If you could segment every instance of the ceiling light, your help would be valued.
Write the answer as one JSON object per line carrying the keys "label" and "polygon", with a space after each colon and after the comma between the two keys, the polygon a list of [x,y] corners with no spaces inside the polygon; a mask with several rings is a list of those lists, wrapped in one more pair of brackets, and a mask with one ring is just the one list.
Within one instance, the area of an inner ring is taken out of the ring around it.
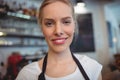
{"label": "ceiling light", "polygon": [[84,7],[85,7],[85,3],[77,3],[77,6]]}
{"label": "ceiling light", "polygon": [[78,13],[83,14],[88,12],[85,6],[85,3],[81,0],[77,0],[77,5],[73,8],[75,8],[75,13],[77,13],[80,14]]}
{"label": "ceiling light", "polygon": [[77,6],[84,7],[85,7],[85,4],[83,0],[76,0]]}

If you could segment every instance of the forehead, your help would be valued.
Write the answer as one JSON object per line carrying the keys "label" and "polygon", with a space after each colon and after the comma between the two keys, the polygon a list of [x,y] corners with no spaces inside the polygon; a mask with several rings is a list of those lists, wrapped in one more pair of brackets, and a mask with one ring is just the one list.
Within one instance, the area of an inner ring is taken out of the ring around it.
{"label": "forehead", "polygon": [[72,16],[72,10],[70,6],[62,2],[58,1],[54,2],[45,6],[43,9],[43,13],[42,11],[43,15],[43,17],[58,17],[62,16],[60,17]]}

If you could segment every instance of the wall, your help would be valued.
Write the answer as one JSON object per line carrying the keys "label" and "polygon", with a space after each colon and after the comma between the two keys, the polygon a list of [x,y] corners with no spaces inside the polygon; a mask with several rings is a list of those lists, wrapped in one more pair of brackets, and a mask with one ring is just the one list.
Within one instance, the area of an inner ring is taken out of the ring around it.
{"label": "wall", "polygon": [[113,39],[112,38],[113,45],[114,46],[110,47],[110,56],[112,62],[113,58],[114,60],[113,55],[118,52],[117,51],[116,47],[117,49],[116,45],[117,47],[116,41],[113,40],[116,39],[116,30],[118,30],[118,24],[115,16],[112,12],[112,10],[109,5],[112,3],[110,3],[105,6],[105,11],[106,21],[110,22],[111,26]]}
{"label": "wall", "polygon": [[88,54],[91,56],[95,56],[98,62],[100,62],[103,66],[103,73],[107,73],[109,70],[108,66],[110,59],[110,51],[108,41],[108,34],[106,22],[105,16],[104,7],[105,4],[98,2],[94,2],[87,0],[85,1],[87,2],[85,2],[87,6],[86,6],[89,12],[91,12],[93,16],[93,24],[94,34],[94,38],[96,50],[95,52]]}
{"label": "wall", "polygon": [[[92,56],[96,55],[96,59],[103,65],[103,74],[104,74],[110,71],[109,66],[108,67],[109,63],[113,62],[114,57],[112,56],[115,54],[120,52],[120,38],[119,33],[120,35],[119,22],[117,17],[116,17],[114,12],[112,11],[114,11],[112,7],[116,6],[116,4],[118,5],[120,1],[116,2],[105,2],[107,3],[101,2],[94,2],[87,0],[86,0],[88,11],[92,13],[93,15],[93,22],[95,42],[96,50],[95,54],[93,53],[91,53],[91,57]],[[113,37],[112,42],[113,40],[113,45],[111,48],[109,45],[108,35],[108,31],[106,21],[109,21],[111,23],[112,29],[112,33]]]}
{"label": "wall", "polygon": [[119,23],[120,25],[119,20],[119,9],[120,5],[119,7],[120,1],[115,1],[117,2],[108,3],[105,7],[105,9],[106,13],[105,11],[106,15],[106,20],[110,22],[112,30],[113,39],[113,43],[114,45],[113,46],[115,47],[112,47],[112,53],[115,53],[113,54],[118,53],[120,52],[120,35],[119,37],[120,32]]}

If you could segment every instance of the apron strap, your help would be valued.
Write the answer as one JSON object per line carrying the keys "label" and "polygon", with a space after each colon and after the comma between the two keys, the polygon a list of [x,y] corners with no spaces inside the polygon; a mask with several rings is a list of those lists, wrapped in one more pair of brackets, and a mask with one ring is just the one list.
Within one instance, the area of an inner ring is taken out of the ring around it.
{"label": "apron strap", "polygon": [[47,53],[44,59],[42,68],[42,72],[45,73],[47,64],[47,58],[48,54]]}
{"label": "apron strap", "polygon": [[44,58],[43,62],[42,71],[38,78],[38,80],[45,80],[45,75],[44,74],[46,70],[47,62],[47,58],[48,54],[46,54],[46,56]]}
{"label": "apron strap", "polygon": [[73,54],[72,52],[72,56],[79,69],[85,79],[86,80],[90,80],[84,69],[81,64],[79,60],[78,62],[78,60]]}
{"label": "apron strap", "polygon": [[[84,70],[84,69],[78,60],[73,54],[72,52],[72,56],[80,71],[85,79],[86,80],[90,80],[88,76]],[[38,80],[45,80],[45,78],[44,74],[46,69],[47,61],[47,56],[49,55],[46,55],[43,62],[42,71],[38,78]]]}

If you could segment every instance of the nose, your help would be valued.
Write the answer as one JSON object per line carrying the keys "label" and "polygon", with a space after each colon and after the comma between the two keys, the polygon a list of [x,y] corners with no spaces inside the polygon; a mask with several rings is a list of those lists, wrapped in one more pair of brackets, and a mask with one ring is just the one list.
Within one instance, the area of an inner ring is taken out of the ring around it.
{"label": "nose", "polygon": [[61,24],[59,23],[57,23],[55,27],[55,32],[54,30],[55,35],[59,36],[63,35],[63,29]]}

